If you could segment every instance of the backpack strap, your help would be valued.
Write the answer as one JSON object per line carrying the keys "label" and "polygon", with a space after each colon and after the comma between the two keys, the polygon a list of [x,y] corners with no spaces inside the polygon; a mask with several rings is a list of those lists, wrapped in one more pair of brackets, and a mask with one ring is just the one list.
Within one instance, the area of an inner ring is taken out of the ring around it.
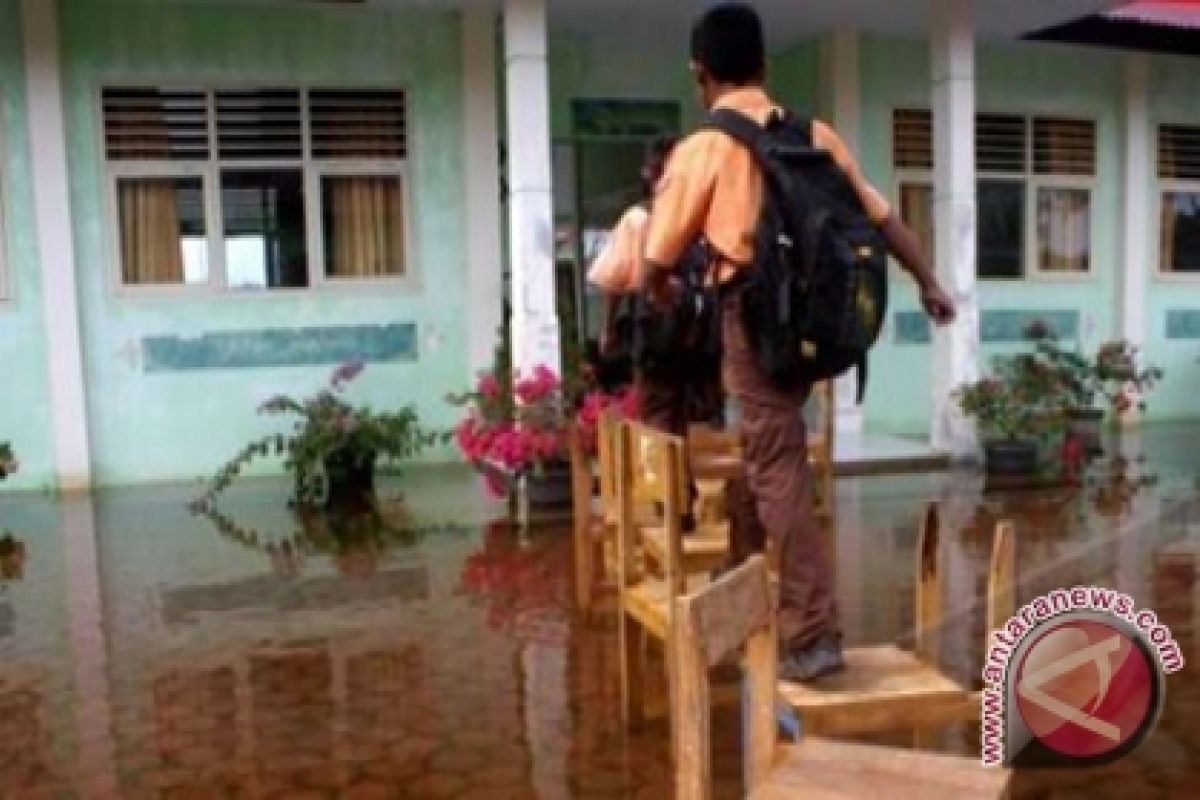
{"label": "backpack strap", "polygon": [[[761,142],[764,137],[765,128],[746,115],[729,108],[718,108],[710,113],[706,127],[720,131],[734,139],[758,155]],[[809,147],[813,146],[811,118],[799,115],[789,110],[783,110],[781,120],[785,124],[794,126],[803,134],[804,142]]]}
{"label": "backpack strap", "polygon": [[[708,127],[724,132],[748,150],[762,171],[768,185],[779,195],[802,199],[801,213],[785,219],[787,227],[801,242],[812,243],[818,241],[820,231],[832,215],[832,211],[815,197],[806,181],[793,179],[787,172],[779,167],[777,153],[765,151],[763,145],[769,134],[768,128],[760,125],[753,119],[732,109],[720,108],[709,114]],[[813,149],[812,120],[783,110],[783,116],[776,123],[791,126],[802,134],[801,146],[805,155],[827,158],[828,154]],[[804,246],[804,255],[801,267],[801,275],[806,281],[814,272],[819,251],[815,245]],[[780,314],[786,318],[789,314],[789,309],[781,307]]]}

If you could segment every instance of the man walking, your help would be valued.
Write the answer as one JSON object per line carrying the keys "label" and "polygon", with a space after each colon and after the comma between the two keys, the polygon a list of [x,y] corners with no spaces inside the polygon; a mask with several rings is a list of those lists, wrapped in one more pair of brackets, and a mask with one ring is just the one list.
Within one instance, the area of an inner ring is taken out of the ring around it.
{"label": "man walking", "polygon": [[[752,153],[722,131],[705,129],[679,144],[672,156],[654,202],[646,244],[650,289],[668,303],[677,283],[670,271],[687,248],[702,236],[715,255],[714,273],[722,291],[724,383],[739,410],[745,474],[733,493],[731,558],[736,561],[763,547],[765,536],[771,536],[780,555],[780,595],[781,677],[791,680],[812,680],[844,669],[834,587],[814,511],[804,423],[801,411],[811,386],[783,391],[774,386],[760,368],[743,329],[738,275],[755,267],[755,232],[763,199],[763,179]],[[763,125],[783,110],[765,93],[766,55],[762,25],[754,9],[742,2],[714,6],[693,26],[690,68],[706,110],[731,109]],[[813,145],[828,152],[850,181],[870,219],[878,225],[891,251],[917,282],[925,310],[939,324],[954,319],[954,307],[928,267],[916,240],[877,190],[869,184],[842,140],[828,125],[814,121],[811,132]]]}

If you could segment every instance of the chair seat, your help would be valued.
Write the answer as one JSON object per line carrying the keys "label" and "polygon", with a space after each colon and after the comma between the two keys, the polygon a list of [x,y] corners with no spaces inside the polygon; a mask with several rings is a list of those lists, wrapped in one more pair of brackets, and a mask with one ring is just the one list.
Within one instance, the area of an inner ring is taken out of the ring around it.
{"label": "chair seat", "polygon": [[979,706],[974,700],[975,695],[934,666],[923,661],[918,656],[895,645],[882,645],[846,649],[846,670],[812,684],[779,681],[779,693],[804,719],[806,730],[823,734],[843,734],[889,730],[923,724],[934,724],[978,718]]}
{"label": "chair seat", "polygon": [[1011,775],[1008,769],[982,767],[977,759],[940,754],[810,738],[798,745],[779,748],[780,761],[768,778],[749,795],[749,800],[856,800],[866,798],[886,798],[890,800],[980,800],[1005,797]]}
{"label": "chair seat", "polygon": [[[670,591],[665,580],[646,578],[636,585],[625,589],[620,594],[625,611],[641,625],[656,639],[665,639],[667,634]],[[687,576],[685,592],[689,594],[702,589],[709,581],[708,574],[693,574]]]}
{"label": "chair seat", "polygon": [[[708,571],[725,563],[729,547],[729,523],[701,523],[696,530],[681,537],[681,549],[685,571]],[[652,562],[662,565],[666,560],[667,535],[662,527],[649,526],[642,529],[642,543]]]}

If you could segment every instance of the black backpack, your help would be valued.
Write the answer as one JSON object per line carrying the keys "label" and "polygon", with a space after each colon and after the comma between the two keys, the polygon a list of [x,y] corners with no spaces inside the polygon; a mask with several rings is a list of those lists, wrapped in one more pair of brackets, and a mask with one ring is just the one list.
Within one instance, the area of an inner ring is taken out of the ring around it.
{"label": "black backpack", "polygon": [[752,152],[764,176],[764,198],[755,236],[755,254],[752,268],[744,270],[741,277],[743,317],[747,338],[762,370],[774,385],[783,390],[839,376],[852,367],[858,366],[860,402],[865,387],[867,353],[878,337],[887,309],[887,248],[878,227],[869,218],[853,185],[828,152],[813,147],[811,120],[787,113],[773,115],[765,127],[734,111],[722,109],[712,114],[708,125],[731,136]]}
{"label": "black backpack", "polygon": [[661,310],[655,307],[646,289],[636,296],[634,319],[634,362],[639,374],[654,380],[667,381],[686,379],[708,369],[719,370],[721,351],[719,304],[716,289],[710,279],[714,261],[712,251],[704,240],[698,240],[687,249],[674,271],[683,285],[677,302],[671,309]]}

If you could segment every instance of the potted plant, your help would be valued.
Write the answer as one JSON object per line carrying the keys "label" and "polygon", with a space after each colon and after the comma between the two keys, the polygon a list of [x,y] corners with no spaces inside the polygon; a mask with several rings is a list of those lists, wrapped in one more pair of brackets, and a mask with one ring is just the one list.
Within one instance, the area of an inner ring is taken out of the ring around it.
{"label": "potted plant", "polygon": [[0,480],[4,480],[7,476],[16,472],[19,466],[9,442],[0,442]]}
{"label": "potted plant", "polygon": [[294,504],[307,506],[320,505],[331,507],[373,499],[376,464],[381,459],[396,462],[413,457],[426,447],[444,440],[444,436],[421,429],[416,411],[410,405],[396,412],[376,412],[368,407],[355,407],[343,398],[344,389],[364,370],[363,362],[355,361],[341,365],[334,371],[327,387],[311,398],[300,400],[281,395],[269,399],[259,409],[262,414],[292,416],[296,418],[291,432],[267,435],[246,445],[218,472],[196,505],[207,508],[253,460],[270,456],[283,457],[285,468],[294,479]]}
{"label": "potted plant", "polygon": [[1060,343],[1047,326],[1035,324],[1026,333],[1036,344],[1035,356],[1054,374],[1061,408],[1070,434],[1078,437],[1092,454],[1100,452],[1101,430],[1106,414],[1106,406],[1121,414],[1134,407],[1145,409],[1144,396],[1162,377],[1162,371],[1156,367],[1140,364],[1140,351],[1125,339],[1116,339],[1102,343],[1094,356],[1089,356],[1079,347],[1068,349]]}
{"label": "potted plant", "polygon": [[570,502],[570,472],[567,460],[567,423],[562,383],[557,375],[546,366],[538,366],[531,375],[514,379],[505,372],[483,373],[472,391],[447,398],[451,404],[465,408],[467,414],[454,429],[454,437],[463,456],[483,474],[489,490],[497,497],[507,497],[521,480],[525,481],[529,503],[536,505],[561,505]]}
{"label": "potted plant", "polygon": [[1038,472],[1040,438],[1053,429],[1059,420],[1055,412],[1054,374],[1029,353],[995,359],[993,363],[993,374],[973,383],[962,386],[955,392],[956,399],[964,413],[975,420],[983,440],[986,472],[991,475],[1029,475]]}

